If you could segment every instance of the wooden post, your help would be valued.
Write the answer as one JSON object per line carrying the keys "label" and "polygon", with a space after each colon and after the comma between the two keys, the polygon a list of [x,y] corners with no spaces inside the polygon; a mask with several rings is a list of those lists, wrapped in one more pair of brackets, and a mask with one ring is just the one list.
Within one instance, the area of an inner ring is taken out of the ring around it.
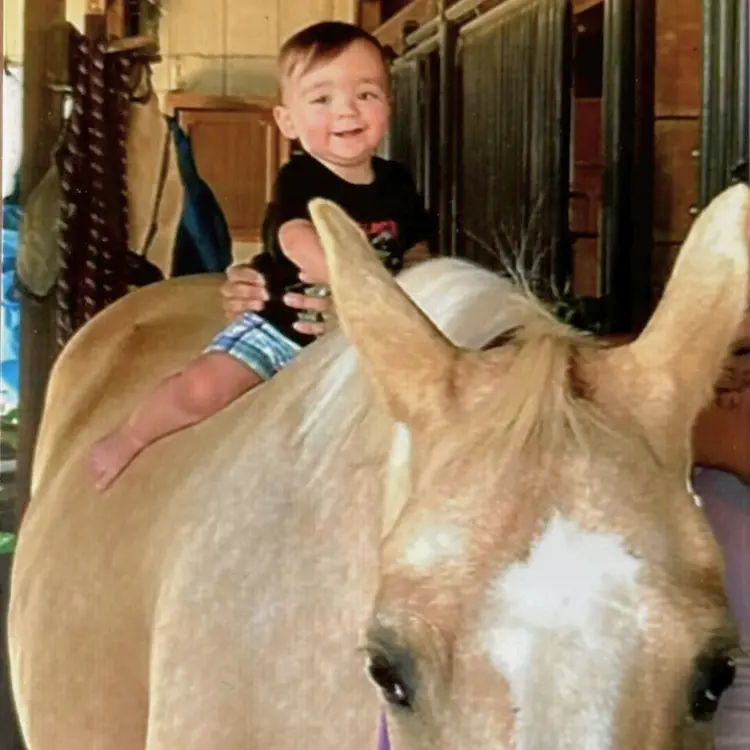
{"label": "wooden post", "polygon": [[381,0],[360,0],[359,5],[359,11],[358,22],[366,31],[371,32],[378,28],[382,22],[382,4]]}
{"label": "wooden post", "polygon": [[21,194],[22,202],[27,198],[49,168],[52,150],[59,135],[62,120],[61,95],[53,91],[49,85],[54,80],[64,80],[67,76],[67,48],[61,41],[61,30],[65,28],[65,0],[26,0],[24,11],[24,39],[23,156],[21,175]]}
{"label": "wooden post", "polygon": [[106,35],[107,27],[107,4],[106,0],[87,0],[86,12],[84,24],[85,26],[84,32],[86,36],[92,39]]}
{"label": "wooden post", "polygon": [[[52,151],[60,133],[62,122],[62,95],[50,88],[50,83],[66,80],[68,68],[65,19],[66,13],[66,0],[26,0],[24,11],[24,50],[23,145],[23,161],[21,171],[21,202],[22,206],[50,166]],[[54,354],[52,317],[54,294],[46,299],[38,300],[22,296],[21,317],[19,377],[19,436],[16,515],[19,524],[29,496],[31,466],[37,429],[41,413],[48,374]]]}

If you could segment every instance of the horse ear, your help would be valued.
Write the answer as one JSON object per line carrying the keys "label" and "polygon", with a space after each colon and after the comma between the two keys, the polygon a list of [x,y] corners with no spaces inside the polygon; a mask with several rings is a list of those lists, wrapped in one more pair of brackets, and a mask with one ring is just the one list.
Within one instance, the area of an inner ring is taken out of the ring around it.
{"label": "horse ear", "polygon": [[663,435],[665,450],[671,446],[683,451],[698,413],[709,401],[723,363],[745,313],[748,282],[748,201],[750,194],[746,185],[742,184],[728,189],[714,199],[696,220],[680,252],[660,303],[642,334],[633,342],[610,352],[611,363],[617,366],[619,386],[644,423],[652,427],[655,435]]}
{"label": "horse ear", "polygon": [[394,419],[406,423],[412,422],[418,412],[440,407],[441,396],[449,380],[449,373],[459,352],[403,291],[383,265],[360,227],[337,205],[324,199],[315,199],[309,203],[310,214],[325,251],[333,300],[342,329],[357,350],[361,360],[381,393]]}

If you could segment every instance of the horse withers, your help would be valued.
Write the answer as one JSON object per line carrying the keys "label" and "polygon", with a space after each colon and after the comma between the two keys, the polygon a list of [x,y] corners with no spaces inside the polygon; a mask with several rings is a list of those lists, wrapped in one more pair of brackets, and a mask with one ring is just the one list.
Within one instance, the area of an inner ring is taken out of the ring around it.
{"label": "horse withers", "polygon": [[728,682],[737,638],[724,595],[722,558],[688,482],[691,426],[711,390],[745,307],[748,269],[745,229],[749,190],[737,185],[718,197],[695,222],[653,319],[634,343],[608,348],[562,325],[526,293],[491,273],[454,259],[433,260],[392,281],[355,225],[334,205],[316,200],[310,208],[327,253],[340,328],[306,349],[288,369],[211,419],[151,447],[101,496],[92,487],[83,458],[90,443],[117,423],[160,378],[187,362],[220,324],[216,278],[179,278],[135,292],[104,311],[77,333],[61,355],[52,374],[34,465],[33,496],[20,533],[13,567],[9,621],[12,680],[21,725],[29,750],[375,749],[382,713],[393,750],[690,750],[710,747],[710,718]]}

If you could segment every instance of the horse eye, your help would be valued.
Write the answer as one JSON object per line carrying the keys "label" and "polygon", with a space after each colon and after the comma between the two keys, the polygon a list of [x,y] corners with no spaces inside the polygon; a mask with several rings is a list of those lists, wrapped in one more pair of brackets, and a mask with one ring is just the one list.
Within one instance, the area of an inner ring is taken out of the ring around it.
{"label": "horse eye", "polygon": [[735,663],[729,656],[721,656],[698,668],[693,684],[693,688],[691,692],[691,701],[690,712],[693,719],[702,722],[710,721],[716,712],[721,695],[732,685],[735,675]]}
{"label": "horse eye", "polygon": [[367,670],[372,680],[380,689],[386,701],[392,705],[404,708],[410,708],[412,704],[411,692],[399,669],[381,655],[370,657],[367,664]]}

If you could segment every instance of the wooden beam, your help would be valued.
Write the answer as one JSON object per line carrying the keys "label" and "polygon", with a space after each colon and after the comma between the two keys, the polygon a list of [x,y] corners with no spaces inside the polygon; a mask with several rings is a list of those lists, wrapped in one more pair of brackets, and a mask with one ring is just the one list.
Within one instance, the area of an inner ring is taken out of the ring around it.
{"label": "wooden beam", "polygon": [[128,35],[126,25],[125,0],[114,0],[109,2],[106,11],[106,27],[108,39],[120,39]]}
{"label": "wooden beam", "polygon": [[49,87],[50,81],[62,82],[67,80],[68,61],[67,40],[68,32],[65,20],[65,0],[26,0],[24,12],[24,83],[23,110],[23,163],[21,173],[21,194],[22,202],[27,198],[49,168],[52,150],[60,132],[62,121],[62,96]]}
{"label": "wooden beam", "polygon": [[359,5],[359,12],[358,23],[362,28],[371,33],[379,27],[382,23],[382,4],[381,0],[360,0]]}
{"label": "wooden beam", "polygon": [[107,23],[108,19],[107,14],[107,0],[87,0],[86,5],[86,12],[84,18],[84,32],[87,37],[94,39],[107,36]]}
{"label": "wooden beam", "polygon": [[376,29],[372,34],[385,46],[390,46],[397,54],[401,54],[404,50],[403,28],[405,23],[412,21],[421,25],[437,16],[438,8],[438,0],[413,0],[409,4]]}
{"label": "wooden beam", "polygon": [[152,57],[157,57],[159,53],[159,41],[157,37],[152,35],[140,35],[138,36],[129,36],[116,39],[108,43],[106,54],[137,50],[145,55]]}
{"label": "wooden beam", "polygon": [[[22,206],[50,166],[53,148],[60,134],[62,123],[62,96],[59,86],[50,86],[67,81],[68,65],[66,10],[65,0],[26,0],[24,11],[24,47],[23,158],[21,173],[21,202]],[[19,368],[19,433],[17,491],[17,522],[19,522],[29,497],[32,458],[50,365],[55,352],[52,320],[53,298],[39,301],[22,296]]]}
{"label": "wooden beam", "polygon": [[577,15],[583,12],[599,5],[603,5],[604,0],[573,0],[573,13]]}

